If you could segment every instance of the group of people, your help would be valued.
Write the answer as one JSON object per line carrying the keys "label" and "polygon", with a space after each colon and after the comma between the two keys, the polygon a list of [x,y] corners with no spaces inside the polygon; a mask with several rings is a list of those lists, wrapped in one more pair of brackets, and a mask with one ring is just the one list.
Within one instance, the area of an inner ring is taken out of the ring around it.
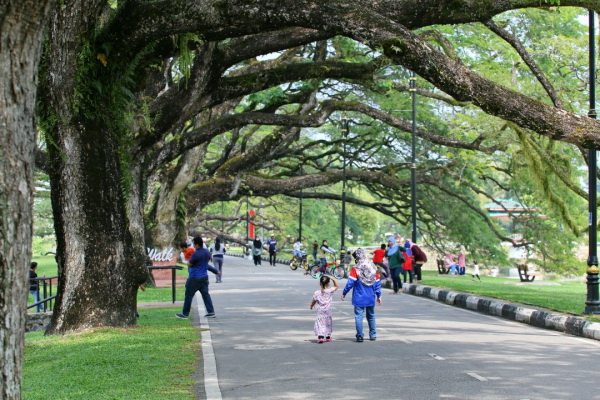
{"label": "group of people", "polygon": [[[223,266],[223,262],[225,251],[225,247],[220,238],[216,238],[214,244],[207,249],[201,236],[195,236],[190,247],[186,241],[180,242],[180,248],[183,261],[187,263],[188,267],[188,279],[186,280],[184,305],[181,313],[177,313],[176,317],[183,319],[188,319],[193,298],[196,292],[200,291],[207,313],[205,317],[211,318],[215,317],[214,307],[208,289],[209,284],[208,271],[216,275],[216,283],[222,283]],[[261,256],[263,245],[257,236],[252,244],[253,250],[253,258],[255,265],[261,265]],[[270,256],[269,261],[271,265],[275,266],[276,248],[277,242],[272,234],[270,240],[267,241],[266,246],[269,251]],[[213,265],[209,264],[212,261]]]}
{"label": "group of people", "polygon": [[[254,265],[258,266],[262,265],[262,253],[265,248],[269,254],[269,264],[274,267],[276,263],[277,245],[277,241],[272,234],[270,238],[264,245],[258,236],[252,241],[251,251],[253,258]],[[321,272],[323,272],[327,263],[327,257],[336,253],[338,251],[328,246],[327,240],[323,240],[321,245],[315,240],[312,245],[312,254],[315,261],[319,260],[322,266]],[[303,258],[302,250],[303,246],[299,237],[292,247],[293,255],[299,259]],[[319,249],[321,253],[319,259],[318,257]]]}
{"label": "group of people", "polygon": [[276,263],[277,241],[273,235],[271,235],[264,245],[258,236],[253,240],[252,245],[251,251],[253,259],[254,265],[258,266],[262,265],[262,253],[264,248],[268,249],[269,257],[269,264],[274,267]]}
{"label": "group of people", "polygon": [[[352,290],[352,303],[354,307],[354,311],[357,342],[363,342],[365,337],[363,329],[363,322],[365,315],[369,329],[369,340],[377,340],[375,306],[381,304],[381,282],[382,276],[376,267],[380,266],[386,279],[391,279],[393,284],[393,293],[398,293],[402,286],[401,273],[405,283],[408,279],[412,284],[415,274],[418,282],[422,279],[421,270],[422,266],[427,260],[427,256],[419,246],[406,239],[404,246],[396,244],[396,238],[390,237],[387,241],[387,246],[383,243],[380,248],[374,251],[372,261],[361,247],[352,254],[355,260],[355,265],[350,271],[346,285],[342,293],[341,299],[345,300],[346,295]],[[334,278],[323,274],[320,278],[320,289],[314,293],[310,305],[310,309],[317,305],[317,315],[314,325],[313,332],[317,337],[317,343],[330,342],[332,338],[333,319],[331,306],[334,292],[338,290],[338,285]]]}
{"label": "group of people", "polygon": [[[461,245],[457,256],[456,257],[453,253],[449,251],[445,254],[443,261],[444,263],[444,267],[450,271],[449,274],[452,275],[461,275],[461,276],[466,274],[466,251],[465,247]],[[477,261],[474,261],[473,264],[472,279],[475,280],[475,276],[481,282],[479,267]],[[457,261],[455,263],[455,256]]]}
{"label": "group of people", "polygon": [[427,257],[424,251],[416,244],[407,239],[404,245],[399,245],[394,237],[387,238],[387,246],[384,244],[378,249],[373,252],[373,263],[381,268],[384,278],[392,281],[392,285],[393,293],[397,295],[402,287],[402,281],[412,283],[416,277],[417,282],[422,281],[422,266],[427,261]]}
{"label": "group of people", "polygon": [[[216,275],[216,283],[222,283],[223,262],[225,251],[225,247],[220,238],[216,238],[215,242],[209,249],[204,244],[202,237],[196,235],[192,242],[193,247],[188,246],[188,242],[182,241],[179,246],[184,260],[188,266],[188,278],[185,285],[185,295],[183,309],[181,313],[176,314],[176,317],[183,319],[188,319],[193,298],[196,292],[200,291],[207,313],[204,317],[215,318],[215,310],[208,289],[209,285],[208,270]],[[212,260],[214,266],[209,264]]]}
{"label": "group of people", "polygon": [[[356,333],[356,342],[364,342],[363,320],[366,313],[369,330],[369,339],[373,341],[377,339],[375,311],[375,305],[381,305],[381,287],[380,276],[374,263],[369,258],[362,248],[358,248],[353,254],[356,264],[350,271],[346,285],[343,289],[341,299],[345,300],[347,294],[352,290],[352,303],[354,310]],[[334,278],[326,275],[321,275],[319,282],[321,287],[313,295],[310,305],[310,310],[317,304],[317,315],[314,326],[313,332],[317,337],[317,343],[330,342],[332,339],[333,324],[332,309],[333,294],[339,287]]]}
{"label": "group of people", "polygon": [[[403,246],[397,244],[395,238],[391,237],[375,252],[372,261],[361,247],[352,254],[356,263],[349,273],[347,282],[342,292],[341,300],[345,300],[346,295],[352,290],[352,303],[354,311],[357,342],[363,342],[365,337],[363,326],[363,321],[366,314],[369,338],[372,342],[377,339],[375,306],[382,303],[381,281],[382,277],[377,268],[379,265],[385,272],[385,278],[392,280],[393,293],[397,294],[402,287],[401,273],[406,284],[407,278],[412,284],[415,274],[419,282],[421,278],[421,267],[427,260],[426,254],[408,239]],[[205,317],[210,318],[215,317],[214,307],[208,289],[209,282],[208,270],[217,276],[217,282],[222,282],[224,246],[218,237],[209,249],[205,246],[202,238],[198,236],[193,238],[193,248],[188,246],[185,241],[180,244],[182,255],[188,265],[189,275],[185,287],[185,298],[182,312],[175,315],[179,318],[187,319],[190,313],[192,300],[196,292],[200,291],[207,313]],[[333,327],[332,307],[333,295],[339,288],[337,281],[333,277],[323,274],[319,278],[320,289],[313,294],[310,306],[310,310],[317,306],[317,314],[313,330],[318,343],[331,342]],[[327,254],[336,253],[324,240],[320,248],[322,255],[320,259],[324,268],[327,261]],[[263,246],[257,237],[252,246],[262,250]],[[276,242],[273,236],[266,246],[272,245],[276,252]],[[460,272],[461,256],[458,263],[449,265]],[[464,247],[461,247],[462,260],[464,264]],[[313,244],[313,256],[316,256]],[[214,267],[208,263],[214,262]]]}

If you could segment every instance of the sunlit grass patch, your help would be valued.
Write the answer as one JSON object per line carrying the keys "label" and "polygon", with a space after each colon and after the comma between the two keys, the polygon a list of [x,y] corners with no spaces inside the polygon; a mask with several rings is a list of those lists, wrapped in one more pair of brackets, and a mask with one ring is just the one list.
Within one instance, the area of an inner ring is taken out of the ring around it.
{"label": "sunlit grass patch", "polygon": [[113,328],[97,329],[80,333],[62,336],[45,336],[40,332],[26,334],[22,395],[23,399],[194,399],[193,379],[200,356],[199,349],[200,335],[199,330],[191,326],[189,321],[174,318],[175,308],[155,308],[140,310],[139,326],[125,329]]}
{"label": "sunlit grass patch", "polygon": [[538,306],[552,310],[577,314],[581,314],[585,307],[587,285],[580,281],[550,281],[554,285],[542,285],[527,283],[517,285],[518,280],[498,277],[481,276],[482,282],[472,281],[470,275],[459,276],[441,275],[431,271],[424,271],[423,285],[443,288],[511,301]]}

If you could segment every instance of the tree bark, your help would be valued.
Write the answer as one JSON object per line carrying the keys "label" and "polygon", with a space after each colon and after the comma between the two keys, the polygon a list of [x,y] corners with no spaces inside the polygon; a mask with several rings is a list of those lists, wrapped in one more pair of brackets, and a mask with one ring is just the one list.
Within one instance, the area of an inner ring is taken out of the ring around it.
{"label": "tree bark", "polygon": [[[142,226],[132,234],[129,223],[137,218],[129,214],[142,212],[137,206],[129,207],[130,201],[123,193],[132,190],[123,187],[124,178],[119,163],[117,147],[118,139],[111,132],[95,131],[93,125],[102,125],[96,122],[79,129],[69,126],[62,127],[55,132],[54,142],[59,144],[61,153],[51,149],[51,158],[54,164],[51,172],[52,195],[57,243],[57,259],[59,266],[59,283],[55,310],[47,334],[63,333],[98,326],[127,326],[135,324],[136,296],[138,286],[146,280],[146,259],[144,255],[143,230]],[[135,187],[137,181],[129,184]]]}
{"label": "tree bark", "polygon": [[89,82],[80,78],[81,68],[94,71],[95,54],[85,59],[86,44],[106,2],[97,0],[82,2],[75,1],[54,13],[49,36],[50,52],[42,94],[42,111],[51,167],[50,174],[54,220],[57,239],[57,260],[59,268],[59,282],[56,305],[47,334],[64,333],[97,326],[129,326],[135,324],[136,295],[139,284],[145,282],[147,273],[143,231],[143,212],[141,198],[141,170],[138,160],[129,160],[124,155],[127,151],[123,141],[123,133],[110,128],[112,104],[94,98],[93,94],[85,91]]}
{"label": "tree bark", "polygon": [[185,232],[185,226],[182,232],[182,224],[177,221],[177,205],[187,186],[193,182],[197,175],[197,169],[203,160],[204,146],[200,146],[186,152],[186,154],[180,158],[176,170],[172,174],[173,176],[164,177],[161,181],[161,186],[153,201],[155,202],[153,216],[151,220],[152,227],[150,231],[152,244],[155,248],[164,248],[170,246],[174,246],[178,249],[179,240],[187,238],[187,232]]}
{"label": "tree bark", "polygon": [[33,183],[34,157],[36,129],[35,112],[38,67],[42,51],[43,36],[53,2],[45,0],[0,1],[0,399],[20,399],[26,305],[29,284],[27,270],[31,260],[32,212],[34,189]]}

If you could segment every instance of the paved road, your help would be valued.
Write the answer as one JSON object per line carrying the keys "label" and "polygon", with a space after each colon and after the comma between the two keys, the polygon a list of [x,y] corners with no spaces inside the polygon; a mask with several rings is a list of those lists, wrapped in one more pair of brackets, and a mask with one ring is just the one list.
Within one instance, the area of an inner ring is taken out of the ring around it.
{"label": "paved road", "polygon": [[223,399],[531,399],[600,399],[600,391],[596,386],[600,368],[600,343],[476,313],[407,294],[393,295],[384,289],[383,304],[377,308],[378,341],[355,343],[353,310],[349,298],[344,303],[336,293],[334,304],[334,341],[318,345],[312,333],[315,313],[308,308],[313,291],[318,289],[317,281],[283,265],[254,267],[250,261],[226,256],[223,284],[215,284],[212,275],[210,288],[218,317],[209,321],[219,386]]}

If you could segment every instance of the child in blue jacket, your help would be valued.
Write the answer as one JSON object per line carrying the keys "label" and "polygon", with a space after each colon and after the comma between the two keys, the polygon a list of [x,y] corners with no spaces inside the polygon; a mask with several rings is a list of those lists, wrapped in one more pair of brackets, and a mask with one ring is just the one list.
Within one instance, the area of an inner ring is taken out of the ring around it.
{"label": "child in blue jacket", "polygon": [[358,248],[353,255],[356,261],[355,267],[350,271],[347,283],[343,291],[342,300],[344,300],[347,293],[353,289],[352,302],[354,309],[356,328],[356,338],[357,342],[363,342],[363,319],[366,310],[369,332],[369,336],[370,340],[376,340],[376,328],[375,305],[381,304],[381,286],[379,274],[375,266],[366,254],[362,248]]}

